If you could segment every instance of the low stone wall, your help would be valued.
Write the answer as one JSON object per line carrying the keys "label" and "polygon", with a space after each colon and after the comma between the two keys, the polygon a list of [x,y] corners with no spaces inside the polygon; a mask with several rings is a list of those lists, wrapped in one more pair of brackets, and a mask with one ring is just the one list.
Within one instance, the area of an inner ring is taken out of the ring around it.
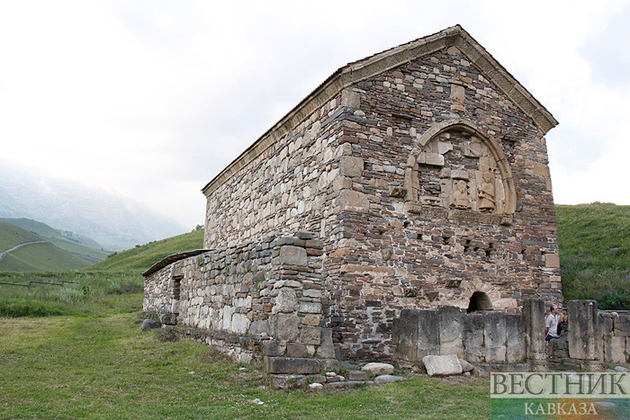
{"label": "low stone wall", "polygon": [[630,311],[598,311],[597,302],[591,300],[569,301],[568,306],[568,335],[547,344],[544,339],[545,317],[544,301],[531,299],[524,304],[522,314],[513,314],[491,311],[482,311],[468,314],[455,307],[444,307],[437,310],[404,310],[394,324],[394,339],[398,356],[402,362],[419,363],[426,355],[453,355],[472,363],[515,363],[527,360],[543,362],[551,358],[554,364],[564,359],[584,368],[595,368],[588,362],[603,363],[630,363]]}
{"label": "low stone wall", "polygon": [[570,301],[568,305],[569,326],[568,343],[570,357],[575,359],[599,361],[610,363],[625,363],[630,361],[630,311],[598,311],[597,302],[592,300],[583,300],[581,301]]}
{"label": "low stone wall", "polygon": [[[229,340],[224,334],[232,334],[236,337],[252,337],[265,355],[277,356],[333,358],[332,329],[324,327],[323,314],[326,295],[322,283],[322,267],[323,243],[305,231],[293,236],[267,236],[259,241],[222,249],[201,251],[192,256],[187,253],[169,257],[169,264],[157,264],[145,273],[144,311],[158,314],[163,322],[181,324],[209,332],[203,335],[203,341],[212,344],[219,340],[230,345],[231,351],[238,354],[239,340]],[[251,351],[245,348],[242,359],[251,358]]]}
{"label": "low stone wall", "polygon": [[401,360],[414,363],[419,362],[427,355],[456,355],[460,358],[472,363],[514,363],[526,359],[526,342],[525,327],[522,315],[491,311],[467,314],[457,307],[445,307],[437,310],[403,310],[400,318],[394,324],[394,340],[397,345],[397,353]]}

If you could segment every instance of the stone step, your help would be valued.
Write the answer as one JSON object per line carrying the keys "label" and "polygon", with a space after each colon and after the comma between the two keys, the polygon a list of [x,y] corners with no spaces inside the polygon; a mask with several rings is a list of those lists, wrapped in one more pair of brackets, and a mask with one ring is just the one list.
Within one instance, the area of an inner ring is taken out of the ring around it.
{"label": "stone step", "polygon": [[277,357],[265,356],[264,360],[266,372],[273,374],[316,374],[327,371],[339,371],[341,367],[340,362],[336,359],[305,358]]}

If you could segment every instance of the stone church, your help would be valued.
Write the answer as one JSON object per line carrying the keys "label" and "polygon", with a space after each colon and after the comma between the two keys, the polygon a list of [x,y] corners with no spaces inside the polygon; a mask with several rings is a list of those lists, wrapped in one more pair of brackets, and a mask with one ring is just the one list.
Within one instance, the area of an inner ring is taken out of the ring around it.
{"label": "stone church", "polygon": [[558,122],[528,91],[459,25],[340,67],[203,188],[207,200],[204,249],[170,256],[146,271],[144,310],[205,332],[208,343],[231,342],[241,352],[252,346],[268,355],[333,358],[386,360],[396,357],[392,327],[404,310],[456,307],[464,313],[486,311],[520,314],[525,301],[533,298],[555,303],[562,300],[555,212],[544,135]]}

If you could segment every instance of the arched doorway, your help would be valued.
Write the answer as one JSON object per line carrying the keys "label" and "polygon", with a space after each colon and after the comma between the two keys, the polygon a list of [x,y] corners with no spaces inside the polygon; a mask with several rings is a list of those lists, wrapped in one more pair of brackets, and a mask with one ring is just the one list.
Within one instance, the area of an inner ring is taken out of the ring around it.
{"label": "arched doorway", "polygon": [[470,299],[468,308],[467,309],[467,313],[470,313],[478,311],[489,311],[493,310],[492,304],[489,298],[486,293],[477,291],[478,292],[474,292]]}

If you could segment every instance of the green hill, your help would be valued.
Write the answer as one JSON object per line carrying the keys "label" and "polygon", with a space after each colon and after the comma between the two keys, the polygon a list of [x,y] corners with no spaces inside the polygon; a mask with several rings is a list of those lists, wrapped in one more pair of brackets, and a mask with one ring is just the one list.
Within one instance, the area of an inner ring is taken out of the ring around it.
{"label": "green hill", "polygon": [[153,265],[169,255],[181,252],[203,248],[203,229],[158,241],[151,242],[119,253],[115,253],[109,256],[104,260],[90,267],[90,270],[101,270],[124,271],[130,270],[137,271],[145,271]]}
{"label": "green hill", "polygon": [[63,250],[48,242],[41,242],[39,243],[32,243],[15,250],[5,255],[0,262],[0,271],[43,271],[72,270],[87,267],[90,263],[75,256]]}
{"label": "green hill", "polygon": [[41,237],[28,231],[5,222],[0,221],[0,252],[7,250],[12,247],[24,243],[42,241]]}
{"label": "green hill", "polygon": [[56,246],[41,236],[12,224],[0,221],[0,271],[35,271],[58,270],[69,270],[82,268],[90,265],[91,263]]}
{"label": "green hill", "polygon": [[48,225],[43,223],[28,219],[21,218],[21,219],[0,218],[0,221],[10,223],[28,231],[51,243],[61,249],[66,251],[74,256],[91,264],[104,260],[111,252],[103,250],[102,246],[92,239],[79,235],[74,234],[73,232],[56,230]]}
{"label": "green hill", "polygon": [[618,309],[630,309],[630,206],[620,206],[610,203],[593,203],[578,205],[560,205],[556,206],[563,288],[565,301],[576,299],[596,299],[601,308]]}

